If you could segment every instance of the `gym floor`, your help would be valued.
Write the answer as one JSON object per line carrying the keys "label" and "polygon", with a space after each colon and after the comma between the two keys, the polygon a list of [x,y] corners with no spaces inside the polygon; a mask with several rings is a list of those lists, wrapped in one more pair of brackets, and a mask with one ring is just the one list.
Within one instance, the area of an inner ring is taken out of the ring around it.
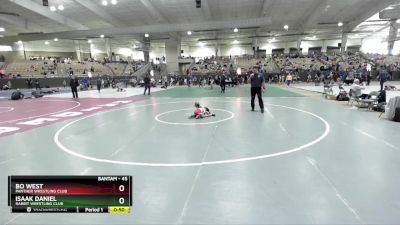
{"label": "gym floor", "polygon": [[[225,94],[219,93],[219,88],[179,87],[158,91],[149,96],[141,96],[143,89],[129,89],[137,95],[110,98],[114,90],[103,90],[106,98],[94,97],[96,90],[81,94],[86,97],[75,100],[61,94],[39,99],[16,101],[0,100],[0,127],[19,127],[16,131],[0,134],[0,172],[2,181],[0,185],[0,201],[4,204],[0,209],[0,224],[7,224],[350,224],[397,224],[400,220],[400,124],[379,117],[378,113],[355,109],[347,105],[323,99],[320,94],[278,86],[269,86],[264,95],[266,113],[262,114],[257,106],[255,112],[250,111],[249,86],[228,88]],[[7,205],[7,175],[133,175],[133,206],[130,215],[88,214],[11,214]],[[210,108],[217,116],[199,120],[189,119],[195,100]],[[28,122],[41,118],[48,118],[46,122],[38,126]]]}

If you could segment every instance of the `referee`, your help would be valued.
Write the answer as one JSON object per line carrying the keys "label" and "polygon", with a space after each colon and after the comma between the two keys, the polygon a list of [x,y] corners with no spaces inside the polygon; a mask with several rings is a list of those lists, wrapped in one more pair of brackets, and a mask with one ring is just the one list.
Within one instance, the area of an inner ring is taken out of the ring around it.
{"label": "referee", "polygon": [[260,72],[254,72],[250,75],[251,87],[251,105],[252,111],[254,111],[255,103],[254,104],[255,96],[257,95],[260,108],[261,108],[261,113],[264,113],[264,106],[262,96],[262,89],[266,90],[265,89],[265,82],[263,74]]}

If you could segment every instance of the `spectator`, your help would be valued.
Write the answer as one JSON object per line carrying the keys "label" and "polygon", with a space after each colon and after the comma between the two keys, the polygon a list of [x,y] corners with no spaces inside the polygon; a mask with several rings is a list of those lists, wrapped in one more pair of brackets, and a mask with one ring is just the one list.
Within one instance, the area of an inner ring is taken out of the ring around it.
{"label": "spectator", "polygon": [[36,79],[35,82],[35,89],[37,90],[41,90],[40,84],[38,79]]}
{"label": "spectator", "polygon": [[289,73],[286,78],[287,86],[290,86],[292,82],[293,78],[291,74],[292,73]]}
{"label": "spectator", "polygon": [[380,91],[384,90],[383,89],[384,84],[387,80],[388,76],[387,70],[382,67],[381,66],[381,70],[380,70],[378,75],[380,83]]}
{"label": "spectator", "polygon": [[145,87],[144,91],[144,95],[145,95],[147,90],[148,90],[148,95],[150,95],[150,90],[151,86],[150,81],[151,81],[149,77],[149,75],[145,75],[147,76],[144,78],[144,87]]}
{"label": "spectator", "polygon": [[101,78],[98,78],[96,82],[98,92],[99,94],[101,90],[102,82],[103,82]]}
{"label": "spectator", "polygon": [[221,93],[225,93],[226,83],[226,77],[225,72],[224,72],[221,77],[220,83],[221,89]]}
{"label": "spectator", "polygon": [[367,86],[371,85],[370,84],[371,78],[371,72],[369,71],[367,71],[366,78]]}
{"label": "spectator", "polygon": [[30,89],[32,88],[32,80],[33,79],[29,78],[26,80],[27,88]]}
{"label": "spectator", "polygon": [[70,81],[70,85],[73,96],[73,98],[78,98],[78,89],[77,91],[79,84],[79,82],[77,77],[73,78]]}

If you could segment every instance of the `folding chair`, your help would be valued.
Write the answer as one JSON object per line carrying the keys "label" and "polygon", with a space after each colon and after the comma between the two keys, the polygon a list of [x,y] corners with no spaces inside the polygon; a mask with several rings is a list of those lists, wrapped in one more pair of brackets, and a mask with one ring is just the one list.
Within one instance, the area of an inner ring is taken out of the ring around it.
{"label": "folding chair", "polygon": [[352,89],[351,88],[349,93],[350,97],[348,103],[349,105],[351,101],[351,106],[353,106],[354,102],[354,101],[358,103],[358,105],[362,105],[360,103],[362,94],[362,90],[360,89],[356,89],[355,91]]}
{"label": "folding chair", "polygon": [[322,94],[326,99],[329,95],[333,95],[333,91],[332,88],[333,86],[329,84],[324,84],[324,90]]}
{"label": "folding chair", "polygon": [[364,108],[364,107],[361,106],[366,106],[365,108],[367,108],[368,110],[372,110],[373,107],[378,104],[378,97],[379,93],[376,91],[372,91],[371,93],[370,91],[369,98],[367,99],[360,99],[360,104],[359,108]]}

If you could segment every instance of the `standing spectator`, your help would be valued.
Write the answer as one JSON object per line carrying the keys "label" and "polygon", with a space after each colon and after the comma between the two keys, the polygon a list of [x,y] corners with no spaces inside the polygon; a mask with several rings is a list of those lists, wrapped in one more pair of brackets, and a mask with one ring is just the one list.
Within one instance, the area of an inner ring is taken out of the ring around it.
{"label": "standing spectator", "polygon": [[66,88],[66,80],[63,80],[62,84],[64,89]]}
{"label": "standing spectator", "polygon": [[220,81],[221,93],[225,93],[226,83],[226,76],[224,71],[223,73],[220,79],[221,79]]}
{"label": "standing spectator", "polygon": [[378,75],[380,82],[380,88],[381,86],[380,91],[384,90],[383,89],[384,83],[387,81],[388,75],[387,71],[382,67],[381,66],[381,70],[380,70]]}
{"label": "standing spectator", "polygon": [[78,98],[78,91],[77,89],[79,85],[79,82],[77,77],[73,78],[70,81],[70,85],[73,96],[73,98]]}
{"label": "standing spectator", "polygon": [[252,111],[254,111],[255,103],[254,104],[255,96],[257,95],[259,103],[260,109],[261,109],[261,113],[264,113],[264,106],[262,96],[262,89],[266,90],[265,89],[265,83],[264,78],[261,74],[257,73],[252,73],[250,77],[251,85],[251,105]]}
{"label": "standing spectator", "polygon": [[96,82],[98,93],[100,93],[102,84],[102,79],[99,77]]}
{"label": "standing spectator", "polygon": [[36,79],[35,82],[35,89],[37,90],[41,90],[40,83],[38,79]]}
{"label": "standing spectator", "polygon": [[291,74],[292,73],[289,73],[286,78],[287,86],[290,86],[292,82],[293,78]]}
{"label": "standing spectator", "polygon": [[192,69],[191,73],[190,71],[187,77],[187,86],[190,87],[191,85],[191,81],[193,77],[194,72]]}
{"label": "standing spectator", "polygon": [[27,88],[30,89],[32,88],[32,82],[31,78],[29,78],[26,80]]}
{"label": "standing spectator", "polygon": [[366,76],[367,86],[371,85],[370,84],[371,78],[371,71],[367,71],[366,74],[367,72]]}
{"label": "standing spectator", "polygon": [[312,77],[310,73],[309,73],[307,77],[307,83],[311,82],[312,81]]}
{"label": "standing spectator", "polygon": [[10,89],[12,89],[12,84],[10,80],[8,80],[7,85],[9,88]]}
{"label": "standing spectator", "polygon": [[149,75],[145,75],[147,76],[144,78],[144,87],[145,87],[144,91],[144,95],[145,95],[147,90],[148,90],[148,95],[150,95],[150,90],[151,86],[150,81],[151,81],[149,77]]}

